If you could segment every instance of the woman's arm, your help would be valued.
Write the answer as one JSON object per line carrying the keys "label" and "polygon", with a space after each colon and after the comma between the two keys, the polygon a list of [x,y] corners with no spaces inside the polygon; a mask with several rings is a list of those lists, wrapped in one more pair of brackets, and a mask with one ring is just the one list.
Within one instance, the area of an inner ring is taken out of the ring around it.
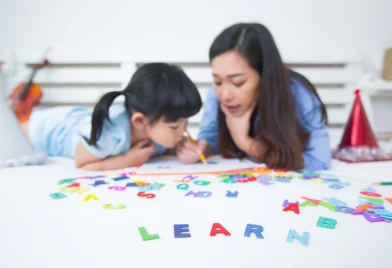
{"label": "woman's arm", "polygon": [[303,129],[310,134],[308,144],[306,149],[303,153],[304,161],[304,170],[322,170],[329,169],[330,167],[332,156],[328,131],[328,127],[326,123],[323,119],[322,107],[316,96],[298,81],[294,81],[293,88],[293,92],[296,99],[298,119]]}
{"label": "woman's arm", "polygon": [[219,153],[217,144],[218,128],[218,112],[219,104],[213,87],[209,87],[206,99],[203,105],[203,111],[202,116],[200,121],[198,139],[199,140],[205,139],[208,143],[205,153],[205,157]]}

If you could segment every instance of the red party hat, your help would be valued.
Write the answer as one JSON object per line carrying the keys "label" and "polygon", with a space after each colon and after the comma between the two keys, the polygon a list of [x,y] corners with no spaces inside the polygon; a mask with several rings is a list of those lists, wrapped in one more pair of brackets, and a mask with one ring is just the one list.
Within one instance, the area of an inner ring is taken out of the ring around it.
{"label": "red party hat", "polygon": [[352,163],[357,162],[368,162],[392,160],[392,155],[385,152],[378,144],[375,136],[368,119],[360,97],[360,89],[355,89],[355,98],[349,119],[346,125],[343,136],[336,152],[334,152],[334,158],[343,161]]}

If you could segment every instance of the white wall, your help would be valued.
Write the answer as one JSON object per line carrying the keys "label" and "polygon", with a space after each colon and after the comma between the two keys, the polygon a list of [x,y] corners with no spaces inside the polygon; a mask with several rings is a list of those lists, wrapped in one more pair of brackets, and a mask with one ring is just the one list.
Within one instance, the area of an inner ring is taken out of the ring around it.
{"label": "white wall", "polygon": [[[365,58],[372,69],[381,69],[384,48],[392,46],[392,26],[390,17],[392,12],[392,0],[224,0],[154,0],[0,0],[0,59],[13,50],[20,62],[39,60],[47,47],[53,47],[49,59],[53,61],[113,61],[133,63],[137,61],[206,61],[208,57],[208,49],[214,37],[224,28],[231,24],[242,21],[254,21],[263,23],[270,29],[274,36],[285,61],[334,61],[345,60],[356,54]],[[7,89],[12,89],[14,83],[19,83],[24,73],[20,74],[7,84]],[[384,122],[386,118],[384,112],[378,113],[382,115],[380,120]],[[124,74],[124,80],[128,81],[128,74]]]}
{"label": "white wall", "polygon": [[177,0],[63,0],[0,0],[0,54],[5,51],[16,51],[20,57],[26,54],[30,57],[39,59],[44,48],[52,45],[54,54],[61,53],[76,59],[82,55],[93,55],[98,58],[118,58],[124,60],[161,60],[183,59],[206,60],[208,48],[215,35],[229,24],[241,21],[258,21],[268,26],[273,33],[285,59],[311,59],[315,56],[327,58],[331,55],[345,55],[357,51],[371,60],[374,65],[380,68],[383,49],[388,46],[392,46],[391,22],[392,0],[238,0],[199,0],[195,1]]}

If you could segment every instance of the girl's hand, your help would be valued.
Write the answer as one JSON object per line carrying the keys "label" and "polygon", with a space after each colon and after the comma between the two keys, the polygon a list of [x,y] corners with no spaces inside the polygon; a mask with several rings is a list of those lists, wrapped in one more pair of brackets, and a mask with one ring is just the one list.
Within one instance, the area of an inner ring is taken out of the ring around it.
{"label": "girl's hand", "polygon": [[176,151],[177,156],[180,161],[186,164],[197,163],[200,159],[199,155],[203,153],[204,154],[207,148],[208,142],[204,139],[200,139],[202,140],[197,141],[197,146],[193,143],[187,137],[183,137],[183,139],[177,144]]}
{"label": "girl's hand", "polygon": [[235,144],[243,151],[247,151],[253,139],[249,135],[250,128],[251,122],[251,116],[256,106],[256,103],[253,103],[249,109],[240,117],[235,117],[221,104],[220,107],[225,115],[226,123],[232,138]]}
{"label": "girl's hand", "polygon": [[155,146],[153,144],[146,140],[142,141],[141,141],[134,145],[132,147],[125,155],[125,157],[129,162],[131,167],[132,166],[138,166],[144,164],[151,157],[155,150]]}

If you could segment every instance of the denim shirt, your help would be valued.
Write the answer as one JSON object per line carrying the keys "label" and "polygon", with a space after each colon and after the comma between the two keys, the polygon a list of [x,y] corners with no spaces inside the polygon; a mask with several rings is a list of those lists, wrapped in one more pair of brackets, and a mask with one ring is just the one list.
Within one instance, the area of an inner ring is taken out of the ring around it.
{"label": "denim shirt", "polygon": [[[298,120],[302,128],[310,133],[309,141],[307,147],[303,154],[304,160],[304,170],[322,170],[329,169],[331,160],[331,153],[328,130],[326,124],[322,119],[322,115],[321,104],[315,95],[311,92],[300,82],[292,78],[291,83],[291,87],[296,103],[296,112]],[[219,153],[217,145],[218,125],[218,113],[219,105],[213,86],[208,91],[206,100],[204,104],[198,139],[206,139],[216,153]],[[254,131],[258,121],[258,117],[253,127],[253,131]]]}

